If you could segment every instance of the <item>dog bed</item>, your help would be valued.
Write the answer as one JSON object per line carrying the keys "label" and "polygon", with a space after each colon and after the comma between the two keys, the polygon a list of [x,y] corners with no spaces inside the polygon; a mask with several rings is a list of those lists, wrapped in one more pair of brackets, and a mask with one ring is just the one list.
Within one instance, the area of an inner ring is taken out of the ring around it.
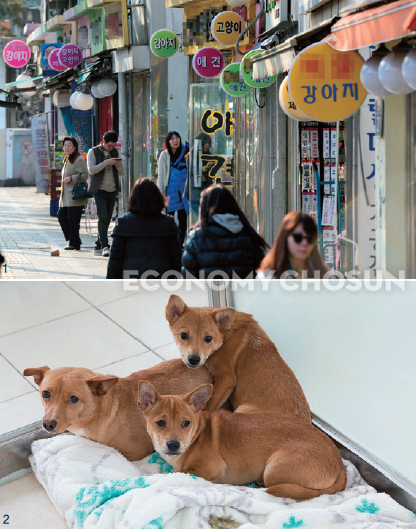
{"label": "dog bed", "polygon": [[213,484],[200,478],[176,472],[156,453],[140,461],[131,463],[114,449],[72,434],[63,434],[47,439],[35,441],[32,445],[31,465],[36,476],[56,508],[71,529],[216,529],[220,528],[263,529],[287,529],[291,528],[320,529],[382,529],[387,528],[416,529],[416,518],[414,514],[397,503],[389,495],[378,493],[362,479],[356,468],[349,461],[344,461],[348,479],[346,491],[332,495],[325,495],[308,501],[298,501],[273,497],[260,488]]}

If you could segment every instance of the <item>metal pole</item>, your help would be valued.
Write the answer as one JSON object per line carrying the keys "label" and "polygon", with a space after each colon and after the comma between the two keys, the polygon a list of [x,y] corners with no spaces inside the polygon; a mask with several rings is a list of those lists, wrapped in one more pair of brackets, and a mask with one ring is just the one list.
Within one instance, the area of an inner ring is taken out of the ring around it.
{"label": "metal pole", "polygon": [[121,155],[124,167],[125,167],[125,172],[122,179],[122,188],[121,192],[122,196],[122,203],[119,208],[124,212],[126,211],[127,198],[130,190],[129,189],[130,162],[129,155],[129,119],[128,112],[127,89],[127,73],[118,72],[118,92],[119,114],[119,134],[121,138]]}

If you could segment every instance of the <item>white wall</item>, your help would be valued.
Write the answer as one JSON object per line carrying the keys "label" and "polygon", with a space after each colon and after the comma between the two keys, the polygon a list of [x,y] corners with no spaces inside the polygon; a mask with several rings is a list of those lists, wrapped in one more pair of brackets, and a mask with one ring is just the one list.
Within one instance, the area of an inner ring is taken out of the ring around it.
{"label": "white wall", "polygon": [[408,479],[416,484],[416,459],[414,452],[416,429],[414,414],[416,407],[416,356],[415,352],[416,326],[416,282],[403,282],[405,292],[393,284],[391,290],[370,291],[364,288],[356,292],[345,289],[335,292],[323,289],[314,292],[309,282],[307,291],[286,291],[275,281],[271,283],[267,292],[262,291],[262,282],[254,281],[252,290],[238,288],[235,293],[235,309],[253,314],[276,345],[280,353],[299,379],[313,412],[336,429],[392,467]]}

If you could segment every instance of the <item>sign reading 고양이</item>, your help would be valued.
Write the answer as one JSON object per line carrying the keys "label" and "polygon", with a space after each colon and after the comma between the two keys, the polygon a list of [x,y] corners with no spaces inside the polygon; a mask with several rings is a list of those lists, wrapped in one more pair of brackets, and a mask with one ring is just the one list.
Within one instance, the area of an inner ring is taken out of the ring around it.
{"label": "sign reading \uace0\uc591\uc774", "polygon": [[3,51],[3,56],[6,64],[11,67],[16,68],[20,68],[25,66],[29,61],[31,56],[31,52],[29,46],[24,42],[17,40],[7,43]]}
{"label": "sign reading \uace0\uc591\uc774", "polygon": [[192,64],[195,71],[198,75],[204,78],[213,78],[219,75],[223,69],[225,61],[223,56],[221,52],[215,48],[209,47],[204,47],[195,54],[193,58]]}
{"label": "sign reading \uace0\uc591\uc774", "polygon": [[244,21],[240,15],[232,11],[224,11],[215,16],[211,23],[211,34],[220,44],[234,46],[245,25]]}
{"label": "sign reading \uace0\uc591\uc774", "polygon": [[240,63],[236,62],[228,65],[224,68],[221,74],[220,82],[221,86],[226,93],[235,97],[240,97],[245,95],[251,91],[251,87],[244,82],[240,80]]}
{"label": "sign reading \uace0\uc591\uc774", "polygon": [[58,52],[58,57],[61,64],[65,69],[69,68],[73,68],[77,66],[81,63],[82,59],[82,54],[81,50],[77,45],[69,43],[63,46]]}
{"label": "sign reading \uace0\uc591\uc774", "polygon": [[49,54],[48,61],[49,65],[53,70],[61,72],[62,71],[66,70],[67,68],[60,63],[58,53],[59,53],[59,49],[55,49]]}
{"label": "sign reading \uace0\uc591\uc774", "polygon": [[264,52],[261,50],[255,50],[246,54],[243,59],[241,63],[241,72],[243,76],[244,81],[250,86],[256,88],[264,88],[269,86],[276,81],[277,76],[272,76],[266,77],[262,79],[253,79],[253,57],[258,54]]}
{"label": "sign reading \uace0\uc591\uc774", "polygon": [[168,58],[174,55],[178,51],[179,47],[179,41],[177,35],[171,31],[166,29],[162,29],[154,33],[151,38],[151,43],[150,48],[153,54],[161,58]]}
{"label": "sign reading \uace0\uc591\uc774", "polygon": [[360,80],[360,73],[364,60],[357,51],[339,52],[326,43],[316,43],[304,49],[296,58],[290,69],[288,83],[290,93],[298,109],[312,119],[325,122],[331,122],[345,119],[358,110],[366,97],[367,93]]}

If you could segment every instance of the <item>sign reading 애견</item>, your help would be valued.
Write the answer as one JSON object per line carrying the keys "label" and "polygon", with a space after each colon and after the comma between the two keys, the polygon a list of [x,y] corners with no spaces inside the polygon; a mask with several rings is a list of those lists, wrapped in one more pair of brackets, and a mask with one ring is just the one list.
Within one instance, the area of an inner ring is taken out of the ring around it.
{"label": "sign reading \uc560\uacac", "polygon": [[355,51],[339,52],[326,43],[316,43],[302,50],[296,58],[290,69],[288,84],[290,93],[298,109],[312,119],[325,122],[331,122],[345,119],[357,111],[366,97],[367,93],[360,80],[360,71],[365,60]]}
{"label": "sign reading \uc560\uacac", "polygon": [[173,32],[167,29],[163,29],[152,34],[151,39],[150,48],[153,54],[161,58],[168,58],[174,55],[178,51],[179,47],[179,41],[177,35]]}
{"label": "sign reading \uc560\uacac", "polygon": [[31,52],[29,47],[26,43],[19,40],[13,40],[6,45],[3,51],[3,56],[5,61],[8,66],[15,68],[20,68],[26,65],[29,61],[31,56]]}
{"label": "sign reading \uc560\uacac", "polygon": [[224,58],[221,52],[215,48],[209,47],[205,47],[201,49],[194,55],[192,63],[194,69],[198,75],[204,78],[213,78],[219,75],[223,69],[225,63]]}
{"label": "sign reading \uc560\uacac", "polygon": [[59,58],[59,49],[55,49],[49,54],[48,59],[48,63],[51,69],[55,71],[59,71],[60,72],[66,70],[67,68],[60,63]]}

